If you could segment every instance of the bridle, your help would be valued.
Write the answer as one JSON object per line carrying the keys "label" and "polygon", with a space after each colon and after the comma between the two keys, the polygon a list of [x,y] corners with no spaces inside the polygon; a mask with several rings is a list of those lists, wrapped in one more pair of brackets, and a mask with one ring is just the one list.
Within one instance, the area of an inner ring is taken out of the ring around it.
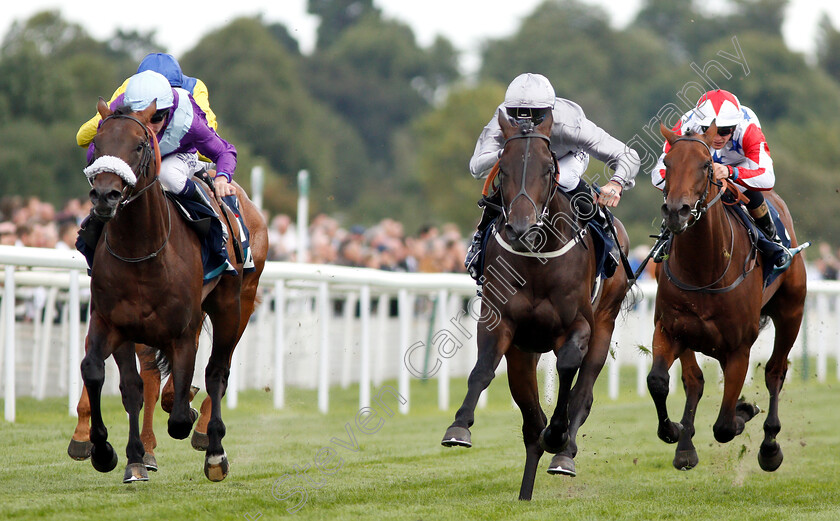
{"label": "bridle", "polygon": [[[663,261],[663,268],[667,277],[672,284],[683,291],[696,291],[704,293],[724,293],[732,290],[740,284],[752,270],[749,265],[753,255],[746,256],[743,272],[737,279],[727,286],[722,288],[712,288],[724,279],[731,265],[735,242],[734,228],[728,212],[724,212],[726,216],[730,231],[730,244],[727,264],[723,272],[714,282],[701,286],[692,286],[681,281],[672,273],[667,257]],[[714,180],[714,165],[711,160],[713,155],[710,147],[705,141],[691,137],[681,137],[674,140],[673,144],[682,141],[699,142],[709,151],[710,162],[707,171],[707,183],[702,195],[695,204],[691,212],[692,221],[686,228],[693,226],[724,194],[723,183]],[[705,203],[712,185],[718,186],[720,188],[714,198],[707,204]],[[670,240],[674,240],[672,235]]]}
{"label": "bridle", "polygon": [[707,183],[703,193],[700,198],[696,201],[693,208],[691,209],[690,214],[693,220],[686,227],[692,227],[708,210],[712,206],[720,200],[725,190],[720,189],[715,197],[706,205],[706,201],[712,185],[722,188],[722,183],[718,182],[714,179],[714,164],[712,159],[713,155],[710,147],[705,141],[692,137],[681,137],[674,140],[673,144],[683,141],[700,143],[705,147],[709,154],[709,165],[706,173],[707,179]]}
{"label": "bridle", "polygon": [[[102,124],[111,119],[129,119],[140,125],[143,130],[145,139],[140,146],[143,148],[140,160],[136,168],[132,167],[138,182],[133,185],[127,185],[123,190],[119,206],[124,207],[141,196],[160,180],[156,174],[153,179],[137,192],[134,191],[140,180],[149,175],[150,165],[153,158],[157,158],[151,142],[157,143],[156,137],[145,124],[135,117],[128,114],[112,114],[103,119]],[[116,253],[109,244],[108,240],[107,225],[104,230],[104,241],[106,249],[112,256],[122,261],[130,263],[136,263],[155,258],[166,246],[170,238],[172,229],[171,216],[171,211],[167,202],[167,223],[168,231],[162,245],[153,253],[140,257],[124,257]],[[159,160],[156,160],[156,169],[159,168]]]}
{"label": "bridle", "polygon": [[[519,197],[525,197],[532,205],[535,211],[536,219],[534,226],[542,227],[544,223],[544,219],[548,216],[550,202],[555,196],[558,186],[556,179],[556,172],[557,164],[555,154],[550,148],[550,138],[538,132],[534,132],[533,123],[528,126],[524,126],[520,128],[520,133],[506,139],[502,148],[504,150],[509,142],[519,139],[526,139],[526,147],[523,162],[524,162],[519,192],[511,200],[509,204],[505,204],[504,195],[501,183],[499,187],[499,191],[501,198],[501,206],[503,218],[507,221],[508,215],[508,207],[514,203]],[[548,174],[550,178],[549,191],[548,196],[542,206],[542,210],[539,210],[538,205],[527,192],[525,188],[528,170],[528,159],[530,155],[530,145],[532,139],[539,139],[544,141],[550,152],[552,157],[552,167]],[[504,172],[500,170],[500,173],[504,176]]]}

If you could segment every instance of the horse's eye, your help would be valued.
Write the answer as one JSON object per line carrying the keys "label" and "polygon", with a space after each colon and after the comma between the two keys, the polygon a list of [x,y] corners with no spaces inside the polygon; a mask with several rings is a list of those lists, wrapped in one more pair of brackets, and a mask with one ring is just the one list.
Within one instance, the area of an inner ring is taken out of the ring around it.
{"label": "horse's eye", "polygon": [[142,152],[144,147],[143,143],[139,143],[136,148],[136,152]]}

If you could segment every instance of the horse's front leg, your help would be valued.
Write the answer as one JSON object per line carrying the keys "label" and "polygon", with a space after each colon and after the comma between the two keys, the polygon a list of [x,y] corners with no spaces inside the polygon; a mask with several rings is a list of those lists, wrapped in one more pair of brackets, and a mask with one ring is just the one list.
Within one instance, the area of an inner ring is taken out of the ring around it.
{"label": "horse's front leg", "polygon": [[558,391],[558,396],[555,409],[549,424],[540,435],[539,441],[542,448],[546,451],[552,453],[557,453],[566,449],[570,441],[569,424],[569,401],[572,382],[588,350],[591,333],[591,326],[582,314],[578,314],[568,330],[565,341],[555,352],[557,356],[556,366],[559,378]]}
{"label": "horse's front leg", "polygon": [[[68,454],[72,459],[80,461],[88,459],[90,456],[92,445],[90,441],[90,403],[87,388],[83,386],[80,398],[76,408],[77,412],[77,425],[73,434],[67,450]],[[89,336],[85,337],[85,352],[89,351]]]}
{"label": "horse's front leg", "polygon": [[546,417],[540,405],[536,373],[536,369],[540,354],[527,353],[517,349],[510,349],[506,353],[508,380],[512,397],[520,409],[523,419],[522,433],[526,451],[526,459],[519,496],[519,500],[531,500],[537,467],[544,450],[539,446],[539,436],[546,423]]}
{"label": "horse's front leg", "polygon": [[478,354],[476,363],[468,378],[468,390],[461,406],[456,413],[454,421],[446,431],[441,443],[444,447],[451,447],[455,446],[472,447],[470,428],[474,422],[474,415],[478,400],[482,392],[488,387],[495,376],[495,371],[502,357],[510,348],[513,335],[513,331],[509,324],[502,322],[498,324],[490,331],[481,321],[478,326],[477,337]]}
{"label": "horse's front leg", "polygon": [[682,369],[682,377],[686,398],[684,413],[680,423],[682,427],[676,449],[673,465],[677,470],[690,470],[698,464],[699,460],[693,441],[695,430],[694,421],[697,407],[704,390],[704,379],[702,371],[697,363],[694,351],[686,350],[681,354],[680,358]]}
{"label": "horse's front leg", "polygon": [[724,382],[724,391],[719,415],[713,427],[715,439],[721,443],[729,442],[737,435],[741,434],[745,427],[745,423],[754,417],[759,411],[755,405],[747,403],[739,399],[746,376],[749,362],[749,346],[730,353],[725,359],[723,364]]}
{"label": "horse's front leg", "polygon": [[190,406],[189,402],[191,382],[193,377],[196,353],[193,347],[194,336],[191,331],[187,331],[182,337],[173,341],[170,348],[172,372],[170,376],[173,387],[173,396],[172,407],[168,423],[168,434],[175,439],[184,439],[190,434],[193,425],[198,416],[198,412]]}
{"label": "horse's front leg", "polygon": [[137,371],[135,360],[135,351],[133,343],[127,342],[114,351],[114,357],[120,372],[120,388],[123,404],[129,418],[129,434],[126,449],[127,462],[123,482],[128,483],[139,481],[148,481],[149,477],[144,460],[145,450],[140,437],[139,422],[139,415],[144,399],[143,395],[144,387],[143,381]]}
{"label": "horse's front leg", "polygon": [[88,392],[90,407],[90,416],[91,426],[90,430],[91,452],[91,461],[94,468],[101,472],[109,472],[115,468],[118,462],[118,456],[107,439],[108,434],[101,415],[101,393],[105,378],[105,360],[113,351],[113,345],[120,343],[112,333],[98,314],[94,313],[91,317],[88,339],[88,350],[81,363],[81,372],[84,384]]}
{"label": "horse's front leg", "polygon": [[666,443],[676,443],[679,439],[682,428],[680,424],[670,421],[667,409],[667,399],[669,392],[669,370],[677,355],[677,350],[681,348],[666,334],[660,322],[656,320],[654,329],[653,344],[652,366],[647,378],[648,388],[656,409],[658,420],[657,436]]}
{"label": "horse's front leg", "polygon": [[548,473],[576,476],[575,457],[578,451],[576,436],[579,429],[586,420],[590,412],[593,401],[593,388],[596,380],[605,363],[609,350],[615,320],[614,316],[600,318],[596,316],[596,320],[587,352],[583,359],[574,387],[572,388],[568,407],[569,415],[569,434],[570,440],[568,446],[553,457],[548,469]]}

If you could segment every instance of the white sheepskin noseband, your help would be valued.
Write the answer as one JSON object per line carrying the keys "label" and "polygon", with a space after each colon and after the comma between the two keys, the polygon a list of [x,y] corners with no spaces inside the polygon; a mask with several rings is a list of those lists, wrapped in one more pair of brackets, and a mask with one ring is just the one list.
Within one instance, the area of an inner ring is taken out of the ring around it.
{"label": "white sheepskin noseband", "polygon": [[137,183],[137,178],[129,165],[125,161],[118,157],[105,155],[98,158],[90,165],[83,170],[89,182],[92,182],[93,178],[100,173],[105,172],[111,172],[116,174],[128,184],[133,187]]}

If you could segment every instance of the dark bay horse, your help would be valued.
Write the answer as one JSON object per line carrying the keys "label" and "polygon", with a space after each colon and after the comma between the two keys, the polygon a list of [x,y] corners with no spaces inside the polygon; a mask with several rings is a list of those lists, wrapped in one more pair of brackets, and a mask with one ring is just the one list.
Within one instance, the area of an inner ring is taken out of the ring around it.
{"label": "dark bay horse", "polygon": [[[214,326],[210,358],[205,372],[208,404],[201,409],[207,416],[207,444],[204,471],[209,480],[221,481],[230,468],[221,441],[226,429],[221,417],[221,401],[226,388],[232,353],[256,304],[257,285],[267,254],[267,233],[264,219],[239,185],[235,185],[246,224],[249,228],[256,271],[243,277],[241,262],[235,261],[231,242],[238,234],[235,228],[229,231],[228,251],[238,275],[223,275],[203,284],[199,237],[176,212],[158,182],[159,154],[156,139],[148,124],[155,111],[155,104],[141,112],[112,112],[101,98],[97,108],[103,120],[94,140],[96,159],[107,157],[105,164],[114,166],[91,177],[93,212],[107,223],[95,251],[91,279],[91,317],[81,369],[90,404],[91,463],[99,471],[108,472],[116,466],[118,457],[109,443],[100,410],[101,391],[104,380],[104,360],[113,354],[120,370],[120,389],[129,419],[129,437],[126,454],[128,460],[124,481],[147,480],[148,476],[143,460],[144,448],[139,435],[138,415],[143,403],[144,384],[135,366],[135,343],[154,346],[171,370],[173,397],[168,426],[169,435],[177,439],[187,438],[198,415],[189,406],[198,334],[206,313]],[[230,218],[231,226],[236,227],[236,218]]]}
{"label": "dark bay horse", "polygon": [[[758,335],[762,316],[770,317],[776,327],[772,354],[765,367],[765,382],[771,398],[757,461],[764,471],[774,471],[781,465],[783,456],[776,437],[781,428],[778,412],[778,401],[788,365],[788,356],[800,328],[806,294],[806,274],[802,256],[795,256],[789,268],[765,288],[762,275],[762,259],[755,251],[746,230],[720,202],[720,184],[715,181],[710,144],[718,129],[714,123],[705,133],[680,136],[661,124],[661,132],[672,148],[665,157],[666,173],[662,213],[666,226],[674,235],[669,257],[657,267],[658,288],[655,305],[652,368],[648,377],[648,387],[656,407],[659,438],[668,443],[677,443],[673,464],[678,469],[690,469],[698,464],[698,456],[692,441],[696,408],[703,391],[704,381],[694,353],[699,352],[718,360],[724,373],[724,391],[719,415],[713,427],[715,439],[723,444],[742,433],[746,423],[759,412],[758,408],[739,399],[749,364],[750,350]],[[686,401],[683,417],[678,424],[670,420],[665,406],[669,390],[669,368],[678,357],[681,362]],[[781,198],[771,190],[763,194],[779,211],[791,239],[791,247],[797,246],[790,213]]]}
{"label": "dark bay horse", "polygon": [[[526,461],[519,496],[523,500],[531,500],[538,463],[544,451],[556,453],[548,469],[549,473],[575,475],[576,433],[587,417],[593,400],[593,385],[607,357],[615,320],[629,286],[625,272],[619,270],[600,287],[596,304],[592,303],[593,284],[596,278],[596,262],[592,237],[579,225],[568,198],[557,190],[556,161],[548,145],[552,119],[551,114],[535,128],[531,123],[512,124],[501,112],[498,119],[506,142],[499,163],[503,214],[496,226],[496,236],[488,241],[481,318],[477,326],[478,359],[469,377],[466,397],[442,440],[444,446],[472,446],[470,428],[478,398],[494,377],[502,356],[506,358],[510,391],[522,414]],[[536,369],[540,355],[554,351],[559,379],[558,395],[555,409],[549,424],[540,404]],[[622,225],[616,220],[621,246],[626,253],[629,243]]]}

